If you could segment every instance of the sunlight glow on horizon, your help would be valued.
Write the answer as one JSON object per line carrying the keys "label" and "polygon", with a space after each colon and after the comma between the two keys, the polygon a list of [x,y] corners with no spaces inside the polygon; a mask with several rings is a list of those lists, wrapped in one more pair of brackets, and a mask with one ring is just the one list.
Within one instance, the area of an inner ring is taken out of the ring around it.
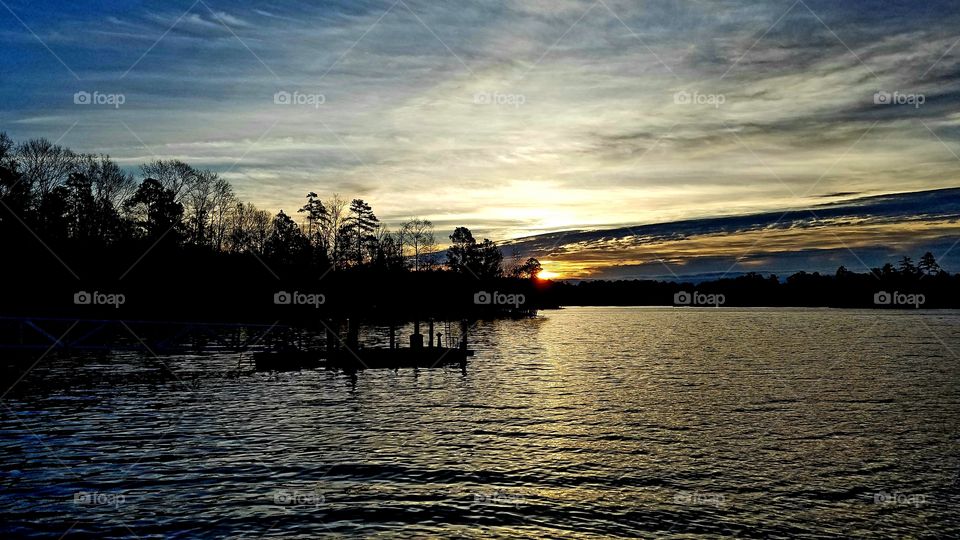
{"label": "sunlight glow on horizon", "polygon": [[557,279],[561,277],[559,273],[543,269],[536,275],[537,279],[546,280]]}

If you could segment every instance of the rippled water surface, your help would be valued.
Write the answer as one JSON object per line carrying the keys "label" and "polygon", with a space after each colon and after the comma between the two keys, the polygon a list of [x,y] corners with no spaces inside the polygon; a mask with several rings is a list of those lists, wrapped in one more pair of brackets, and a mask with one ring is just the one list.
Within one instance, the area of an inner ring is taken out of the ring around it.
{"label": "rippled water surface", "polygon": [[547,312],[535,320],[479,322],[471,346],[479,350],[466,369],[366,371],[354,377],[330,371],[236,375],[234,355],[188,355],[153,358],[126,353],[100,357],[46,357],[2,399],[0,411],[0,537],[44,537],[301,538],[352,536],[519,538],[528,537],[957,538],[960,532],[960,313],[791,310],[578,308]]}

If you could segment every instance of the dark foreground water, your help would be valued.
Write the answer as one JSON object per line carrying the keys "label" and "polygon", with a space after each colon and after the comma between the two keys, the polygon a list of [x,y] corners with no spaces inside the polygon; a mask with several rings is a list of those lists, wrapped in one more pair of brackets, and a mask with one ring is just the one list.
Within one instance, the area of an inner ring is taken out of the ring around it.
{"label": "dark foreground water", "polygon": [[117,354],[107,358],[46,358],[0,402],[0,537],[314,538],[344,536],[522,538],[526,537],[957,538],[960,526],[960,312],[579,308],[548,312],[536,320],[480,322],[473,333],[478,353],[466,370],[361,372],[357,377],[319,370],[273,376],[231,374],[235,356],[176,356],[162,358],[169,372],[156,359]]}

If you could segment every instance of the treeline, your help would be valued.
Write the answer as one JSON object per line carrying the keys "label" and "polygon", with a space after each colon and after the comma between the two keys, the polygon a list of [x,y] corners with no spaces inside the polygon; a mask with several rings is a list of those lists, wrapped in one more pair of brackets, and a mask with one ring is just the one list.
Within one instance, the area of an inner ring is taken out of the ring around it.
{"label": "treeline", "polygon": [[[346,290],[340,309],[349,305],[358,310],[389,303],[382,297],[370,297],[368,291],[385,283],[417,282],[427,296],[424,303],[442,303],[428,283],[462,284],[463,295],[487,282],[518,287],[541,271],[536,259],[508,261],[506,270],[501,250],[490,239],[477,240],[466,227],[456,228],[445,253],[440,251],[431,221],[413,217],[392,231],[380,221],[370,204],[361,199],[347,200],[335,194],[323,200],[314,192],[307,193],[303,206],[291,215],[281,211],[274,215],[240,199],[229,182],[213,171],[200,169],[178,160],[157,160],[141,165],[134,177],[105,155],[82,154],[40,138],[16,143],[4,133],[0,133],[0,232],[9,261],[0,270],[8,292],[8,307],[57,305],[68,290],[96,288],[130,292],[127,296],[163,306],[166,298],[178,298],[183,309],[221,305],[220,311],[234,314],[241,303],[230,295],[250,296],[255,288],[258,300],[272,290],[296,287]],[[176,316],[172,300],[162,310]],[[400,278],[409,273],[425,274],[421,279]]]}
{"label": "treeline", "polygon": [[[857,274],[842,267],[833,275],[799,272],[785,279],[757,274],[697,283],[622,281],[547,282],[533,279],[542,270],[536,258],[505,260],[499,246],[487,239],[477,240],[465,226],[452,232],[447,250],[440,250],[431,221],[414,217],[390,231],[379,219],[371,205],[360,199],[347,200],[337,195],[322,199],[310,191],[298,211],[273,215],[238,197],[229,183],[213,171],[198,169],[178,160],[157,160],[140,166],[135,177],[105,155],[79,154],[42,138],[16,143],[0,132],[0,239],[4,256],[0,269],[0,315],[22,314],[77,317],[274,320],[292,316],[308,318],[331,314],[377,317],[527,314],[539,308],[569,305],[700,305],[701,299],[729,306],[944,307],[960,307],[960,278],[941,269],[931,253]],[[123,308],[77,305],[74,295],[95,292],[124,296]],[[323,305],[296,305],[295,293],[325,300]],[[291,305],[275,301],[277,296],[293,299]]]}
{"label": "treeline", "polygon": [[[0,196],[4,209],[0,221],[5,227],[19,221],[48,243],[97,248],[163,244],[166,248],[199,249],[216,253],[255,254],[274,264],[337,270],[356,268],[423,271],[441,268],[488,278],[504,276],[502,253],[491,240],[476,241],[468,229],[459,227],[451,237],[452,246],[445,261],[440,259],[431,221],[413,217],[392,232],[381,223],[371,206],[361,199],[346,200],[335,194],[324,201],[311,191],[295,217],[281,211],[274,216],[237,197],[230,183],[213,171],[198,169],[178,160],[158,160],[139,166],[140,180],[122,170],[109,156],[77,153],[41,138],[16,144],[4,133],[0,133]],[[534,261],[513,265],[506,274],[529,276]]]}
{"label": "treeline", "polygon": [[544,304],[598,306],[684,306],[703,307],[772,306],[858,308],[960,308],[960,274],[952,274],[942,269],[932,253],[927,252],[915,263],[911,257],[904,257],[896,264],[891,263],[863,272],[853,272],[842,266],[833,274],[798,272],[783,279],[776,275],[746,274],[741,276],[694,283],[685,283],[645,280],[625,280],[617,281],[597,280],[574,283],[553,283],[540,300]]}

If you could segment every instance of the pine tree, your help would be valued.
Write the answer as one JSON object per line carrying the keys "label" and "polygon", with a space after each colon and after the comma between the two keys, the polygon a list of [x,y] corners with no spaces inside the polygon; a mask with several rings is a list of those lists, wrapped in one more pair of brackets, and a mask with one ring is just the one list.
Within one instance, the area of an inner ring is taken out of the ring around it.
{"label": "pine tree", "polygon": [[379,224],[379,220],[374,214],[370,205],[360,199],[354,199],[351,203],[349,211],[351,215],[350,222],[350,232],[352,236],[352,240],[355,250],[355,264],[362,265],[364,261],[364,246],[368,245],[376,239],[373,233]]}
{"label": "pine tree", "polygon": [[918,267],[920,271],[927,275],[935,275],[940,273],[941,269],[934,256],[931,252],[926,252],[921,258]]}

